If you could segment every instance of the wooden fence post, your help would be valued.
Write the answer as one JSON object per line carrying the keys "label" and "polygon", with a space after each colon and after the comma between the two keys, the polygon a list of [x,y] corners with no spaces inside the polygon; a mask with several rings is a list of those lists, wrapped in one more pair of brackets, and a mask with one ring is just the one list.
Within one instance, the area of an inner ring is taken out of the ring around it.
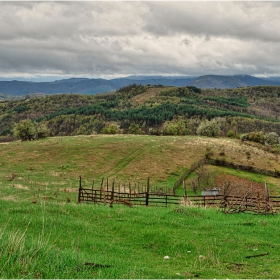
{"label": "wooden fence post", "polygon": [[102,178],[100,188],[99,197],[99,199],[101,202],[103,189],[104,178],[103,176]]}
{"label": "wooden fence post", "polygon": [[146,197],[146,206],[150,205],[149,204],[149,198],[150,184],[150,180],[148,176],[147,182]]}
{"label": "wooden fence post", "polygon": [[266,181],[265,182],[265,190],[266,196],[266,200],[269,201],[269,193]]}
{"label": "wooden fence post", "polygon": [[110,206],[111,207],[113,207],[114,197],[114,190],[115,180],[113,179],[112,183],[112,187],[110,201],[111,199]]}
{"label": "wooden fence post", "polygon": [[78,203],[82,202],[81,201],[81,193],[82,189],[81,176],[79,176],[79,186],[78,199]]}
{"label": "wooden fence post", "polygon": [[266,199],[266,208],[265,206],[267,212],[268,211],[270,210],[270,202],[269,191],[268,190],[266,181],[265,182]]}
{"label": "wooden fence post", "polygon": [[93,177],[92,186],[92,200],[94,196],[94,194],[93,196],[94,190],[94,179]]}

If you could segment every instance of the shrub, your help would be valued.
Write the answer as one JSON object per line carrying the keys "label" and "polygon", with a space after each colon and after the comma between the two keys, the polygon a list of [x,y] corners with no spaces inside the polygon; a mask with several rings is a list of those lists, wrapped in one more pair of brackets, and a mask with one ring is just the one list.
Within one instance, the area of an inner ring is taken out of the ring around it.
{"label": "shrub", "polygon": [[243,141],[249,140],[248,139],[248,133],[245,133],[240,135],[240,140]]}
{"label": "shrub", "polygon": [[128,133],[131,134],[143,134],[143,132],[139,124],[133,123],[129,126]]}
{"label": "shrub", "polygon": [[166,135],[185,135],[189,134],[188,124],[188,120],[185,118],[181,116],[179,116],[171,121],[167,121],[164,123],[163,130],[163,134]]}
{"label": "shrub", "polygon": [[154,135],[158,136],[162,135],[162,128],[160,127],[150,127],[148,130],[148,134],[150,135]]}
{"label": "shrub", "polygon": [[216,119],[211,119],[213,120],[207,121],[207,120],[202,122],[197,129],[197,134],[199,135],[211,137],[215,137],[220,135],[221,131],[221,126],[220,122]]}
{"label": "shrub", "polygon": [[279,142],[279,137],[277,133],[275,132],[271,132],[267,134],[266,134],[264,138],[265,144],[268,145],[273,146],[278,144]]}
{"label": "shrub", "polygon": [[36,138],[36,130],[35,126],[30,119],[25,119],[27,120],[23,120],[16,124],[15,125],[13,129],[13,133],[15,137],[22,140],[22,141],[33,140]]}
{"label": "shrub", "polygon": [[34,137],[37,139],[45,138],[49,136],[50,134],[50,130],[45,123],[35,123],[36,136]]}
{"label": "shrub", "polygon": [[233,138],[237,135],[236,134],[233,130],[229,130],[227,133],[227,137],[232,138]]}
{"label": "shrub", "polygon": [[253,131],[255,132],[250,132],[248,136],[248,140],[250,141],[259,143],[264,144],[265,140],[265,136],[263,132],[261,131]]}
{"label": "shrub", "polygon": [[103,128],[101,132],[103,134],[115,134],[119,133],[119,130],[117,126],[112,124],[113,125],[111,125],[108,127]]}
{"label": "shrub", "polygon": [[105,122],[102,120],[98,120],[98,119],[94,121],[93,126],[93,131],[98,134],[102,132],[102,130],[105,126]]}

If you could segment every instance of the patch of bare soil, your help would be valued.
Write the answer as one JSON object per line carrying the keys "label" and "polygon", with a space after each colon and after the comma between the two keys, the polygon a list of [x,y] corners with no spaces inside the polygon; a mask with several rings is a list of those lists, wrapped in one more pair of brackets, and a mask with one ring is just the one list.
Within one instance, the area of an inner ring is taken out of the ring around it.
{"label": "patch of bare soil", "polygon": [[233,175],[225,174],[220,174],[216,176],[215,181],[215,186],[219,188],[220,188],[220,194],[224,194],[225,191],[227,195],[232,196],[236,196],[241,197],[251,195],[249,196],[258,197],[266,197],[267,193],[266,191],[265,184],[256,182],[251,180],[238,177]]}

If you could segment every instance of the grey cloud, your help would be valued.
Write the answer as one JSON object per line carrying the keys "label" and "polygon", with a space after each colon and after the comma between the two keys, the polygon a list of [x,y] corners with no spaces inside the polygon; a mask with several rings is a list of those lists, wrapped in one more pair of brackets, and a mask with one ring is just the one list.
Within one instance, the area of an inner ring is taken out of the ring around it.
{"label": "grey cloud", "polygon": [[181,43],[187,46],[191,45],[191,41],[188,39],[186,38],[182,40]]}
{"label": "grey cloud", "polygon": [[242,39],[250,39],[276,41],[280,41],[280,29],[278,28],[280,21],[279,17],[280,9],[280,3],[262,2],[188,2],[173,2],[172,5],[169,1],[165,6],[154,2],[149,3],[150,9],[150,13],[147,17],[147,22],[144,28],[145,31],[155,34],[157,36],[168,36],[172,34],[190,34],[204,36],[223,36],[234,37]]}
{"label": "grey cloud", "polygon": [[54,74],[81,75],[156,74],[184,74],[188,75],[215,74],[255,74],[280,72],[278,55],[280,47],[280,19],[278,15],[280,11],[280,4],[267,2],[151,2],[101,2],[97,1],[79,2],[59,2],[0,2],[0,73],[41,74],[49,73]]}

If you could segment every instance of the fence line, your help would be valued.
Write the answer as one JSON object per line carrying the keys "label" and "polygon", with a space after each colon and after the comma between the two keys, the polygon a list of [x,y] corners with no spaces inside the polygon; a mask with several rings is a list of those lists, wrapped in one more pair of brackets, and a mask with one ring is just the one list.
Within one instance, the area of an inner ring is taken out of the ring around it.
{"label": "fence line", "polygon": [[173,193],[175,194],[176,189],[181,185],[182,185],[187,177],[197,169],[207,163],[207,159],[205,158],[203,158],[191,165],[190,169],[184,172],[180,177],[174,184],[173,189]]}
{"label": "fence line", "polygon": [[175,194],[176,189],[184,183],[184,182],[189,176],[192,173],[200,167],[206,164],[209,164],[215,166],[219,166],[231,168],[236,170],[240,170],[254,173],[258,174],[262,174],[276,178],[280,178],[280,171],[276,170],[273,171],[271,170],[262,169],[254,167],[250,165],[246,165],[236,164],[232,162],[229,162],[223,159],[218,159],[212,158],[210,154],[206,154],[205,157],[201,158],[198,162],[193,163],[190,168],[183,173],[178,180],[174,183],[173,188],[173,193]]}
{"label": "fence line", "polygon": [[184,195],[175,195],[172,190],[166,193],[163,189],[150,186],[150,179],[148,178],[146,187],[145,185],[140,188],[138,184],[134,189],[130,183],[126,186],[116,185],[114,179],[110,188],[108,178],[105,183],[103,178],[99,188],[94,188],[94,180],[91,188],[84,188],[82,185],[82,180],[80,176],[78,198],[78,202],[88,202],[109,204],[112,208],[114,203],[119,204],[125,204],[129,206],[137,205],[142,206],[156,206],[183,205],[207,207],[214,207],[222,209],[225,213],[244,212],[269,213],[276,214],[280,209],[280,196],[270,196],[268,195],[264,198],[247,195],[243,196],[217,195],[209,195],[205,196],[199,195],[187,195],[186,190],[184,185]]}

